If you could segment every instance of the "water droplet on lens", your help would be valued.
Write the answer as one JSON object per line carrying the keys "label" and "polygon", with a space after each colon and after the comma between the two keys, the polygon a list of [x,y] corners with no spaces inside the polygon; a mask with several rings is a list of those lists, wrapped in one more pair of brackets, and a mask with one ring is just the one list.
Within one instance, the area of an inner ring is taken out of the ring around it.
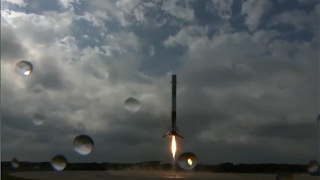
{"label": "water droplet on lens", "polygon": [[132,112],[136,112],[140,109],[141,105],[140,107],[140,101],[132,97],[129,98],[124,101],[126,111],[127,110]]}
{"label": "water droplet on lens", "polygon": [[15,169],[18,168],[20,165],[19,161],[15,158],[13,158],[11,162],[12,169],[13,168]]}
{"label": "water droplet on lens", "polygon": [[149,49],[149,54],[150,56],[154,56],[155,54],[155,50],[154,46],[150,46]]}
{"label": "water droplet on lens", "polygon": [[195,154],[191,152],[187,152],[180,154],[180,156],[178,158],[178,164],[180,167],[181,168],[188,171],[192,170],[196,167],[197,163],[197,158]]}
{"label": "water droplet on lens", "polygon": [[293,179],[293,175],[291,174],[286,173],[284,174],[280,174],[276,176],[276,180],[292,180]]}
{"label": "water droplet on lens", "polygon": [[61,171],[65,169],[67,165],[67,159],[62,155],[58,155],[54,156],[51,160],[51,165],[53,169],[57,171]]}
{"label": "water droplet on lens", "polygon": [[36,125],[42,125],[44,122],[45,117],[42,115],[38,113],[35,113],[33,117],[33,123]]}
{"label": "water droplet on lens", "polygon": [[278,89],[282,90],[293,87],[296,84],[298,77],[295,77],[295,74],[293,72],[289,71],[284,71],[282,72],[278,75],[276,80],[275,85]]}
{"label": "water droplet on lens", "polygon": [[99,80],[103,80],[107,78],[109,74],[106,72],[94,72],[93,75]]}
{"label": "water droplet on lens", "polygon": [[30,62],[26,61],[23,60],[23,61],[18,62],[16,65],[16,70],[18,74],[25,76],[27,76],[31,74],[33,69],[33,65]]}
{"label": "water droplet on lens", "polygon": [[73,142],[74,148],[75,151],[81,155],[86,155],[90,154],[94,146],[94,142],[90,136],[84,135],[80,135],[76,137]]}
{"label": "water droplet on lens", "polygon": [[34,93],[39,93],[43,91],[44,87],[40,84],[37,84],[32,88]]}
{"label": "water droplet on lens", "polygon": [[234,71],[239,72],[239,73],[248,71],[249,68],[248,67],[246,63],[244,62],[239,61],[235,62],[231,62],[233,63],[231,65]]}
{"label": "water droplet on lens", "polygon": [[320,121],[320,113],[317,117],[317,121]]}
{"label": "water droplet on lens", "polygon": [[76,124],[76,129],[80,131],[86,131],[86,127],[83,123],[79,122]]}
{"label": "water droplet on lens", "polygon": [[307,168],[309,173],[312,175],[315,175],[319,173],[319,163],[315,160],[311,160],[309,163]]}

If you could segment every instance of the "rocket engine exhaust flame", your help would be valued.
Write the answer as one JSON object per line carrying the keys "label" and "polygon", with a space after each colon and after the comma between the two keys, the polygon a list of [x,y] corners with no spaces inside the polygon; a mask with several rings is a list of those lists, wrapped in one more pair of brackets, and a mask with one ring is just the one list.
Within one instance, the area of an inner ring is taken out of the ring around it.
{"label": "rocket engine exhaust flame", "polygon": [[171,150],[173,158],[174,160],[175,158],[177,147],[175,136],[173,134],[172,139],[171,146]]}
{"label": "rocket engine exhaust flame", "polygon": [[193,163],[192,161],[189,157],[189,159],[187,159],[187,163],[189,164],[190,167]]}

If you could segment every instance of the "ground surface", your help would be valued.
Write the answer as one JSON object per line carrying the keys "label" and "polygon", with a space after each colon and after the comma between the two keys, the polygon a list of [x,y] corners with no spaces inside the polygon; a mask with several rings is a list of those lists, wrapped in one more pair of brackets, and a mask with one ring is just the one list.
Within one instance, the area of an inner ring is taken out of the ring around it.
{"label": "ground surface", "polygon": [[[187,173],[183,172],[177,173],[172,172],[156,171],[64,171],[62,172],[21,172],[11,173],[10,175],[17,177],[30,179],[35,180],[89,180],[100,180],[104,179],[113,180],[127,180],[132,179],[136,180],[159,179],[170,179],[174,178],[188,180],[212,179],[221,180],[261,180],[259,179],[268,180],[275,180],[277,176],[269,174],[251,174],[215,173],[205,173],[197,172]],[[314,177],[307,175],[297,175],[291,180],[318,180],[320,177]]]}
{"label": "ground surface", "polygon": [[[25,178],[21,178],[9,175],[9,174],[13,172],[8,170],[3,170],[2,168],[1,173],[1,180],[27,180]],[[31,180],[33,179],[28,179]]]}

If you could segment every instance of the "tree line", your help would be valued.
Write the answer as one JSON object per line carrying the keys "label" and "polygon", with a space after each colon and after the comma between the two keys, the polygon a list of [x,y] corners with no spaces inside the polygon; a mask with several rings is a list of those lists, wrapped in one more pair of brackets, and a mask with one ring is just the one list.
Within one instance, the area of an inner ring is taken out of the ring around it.
{"label": "tree line", "polygon": [[[307,169],[307,165],[295,164],[275,164],[271,163],[267,164],[235,164],[228,162],[224,163],[213,165],[198,164],[192,171],[212,172],[233,173],[272,173],[276,174],[283,173],[288,173],[303,174],[308,173]],[[172,170],[179,171],[185,171],[176,164],[176,165],[169,163],[163,164],[159,161],[148,161],[144,162],[123,164],[125,163],[69,163],[65,169],[65,171],[98,171],[113,170],[117,171],[122,170],[163,170],[168,171]],[[19,162],[19,167],[14,170],[17,171],[27,171],[31,170],[36,171],[49,171],[53,170],[51,166],[50,162]],[[12,169],[11,162],[1,162],[2,169]],[[319,172],[312,174],[319,176]]]}

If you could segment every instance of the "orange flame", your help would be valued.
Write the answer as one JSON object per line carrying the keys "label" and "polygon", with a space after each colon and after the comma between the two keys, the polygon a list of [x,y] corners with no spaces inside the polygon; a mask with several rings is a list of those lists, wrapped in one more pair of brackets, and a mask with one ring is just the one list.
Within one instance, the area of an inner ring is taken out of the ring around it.
{"label": "orange flame", "polygon": [[175,136],[173,134],[172,138],[171,147],[172,154],[173,156],[173,160],[175,158],[177,147]]}

